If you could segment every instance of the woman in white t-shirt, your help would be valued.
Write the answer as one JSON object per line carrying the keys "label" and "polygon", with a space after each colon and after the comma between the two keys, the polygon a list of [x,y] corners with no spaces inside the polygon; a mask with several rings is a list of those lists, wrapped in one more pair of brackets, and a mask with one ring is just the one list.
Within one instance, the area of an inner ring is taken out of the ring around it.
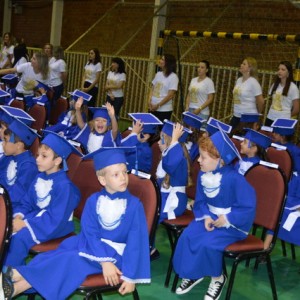
{"label": "woman in white t-shirt", "polygon": [[270,89],[269,94],[272,98],[272,103],[267,116],[265,123],[266,126],[270,126],[275,119],[280,118],[285,118],[289,119],[293,117],[297,117],[299,110],[299,89],[294,82],[293,73],[293,69],[291,63],[287,61],[283,61],[279,63],[277,75]]}
{"label": "woman in white t-shirt", "polygon": [[13,53],[14,47],[13,42],[13,38],[10,32],[6,32],[3,36],[3,42],[1,46],[0,53],[0,69],[6,69],[11,67],[12,65]]}
{"label": "woman in white t-shirt", "polygon": [[22,97],[26,101],[32,101],[32,97],[34,94],[34,90],[37,86],[39,81],[47,85],[49,84],[49,75],[48,58],[46,54],[41,52],[37,52],[32,55],[31,62],[24,63],[13,68],[5,69],[0,70],[0,75],[10,74],[15,73],[22,74],[21,78],[16,87],[16,97]]}
{"label": "woman in white t-shirt", "polygon": [[148,102],[149,110],[154,115],[163,122],[166,119],[170,120],[172,115],[173,107],[173,100],[175,99],[176,93],[178,89],[178,84],[179,80],[176,74],[176,59],[173,55],[169,54],[164,54],[159,62],[159,66],[161,71],[157,72],[152,82],[152,88],[151,88]]}
{"label": "woman in white t-shirt", "polygon": [[126,80],[125,64],[123,60],[118,57],[116,57],[112,59],[111,69],[108,74],[105,89],[107,93],[106,101],[110,103],[114,108],[117,119],[119,118],[120,110],[124,102],[124,92],[123,90]]}
{"label": "woman in white t-shirt", "polygon": [[26,45],[23,43],[21,43],[14,47],[14,51],[13,58],[12,67],[16,67],[24,63],[27,63],[29,59],[28,55],[28,51]]}
{"label": "woman in white t-shirt", "polygon": [[233,113],[230,123],[233,129],[239,125],[241,116],[244,113],[262,113],[264,106],[264,99],[262,95],[262,89],[256,78],[257,76],[257,63],[255,59],[251,57],[248,57],[243,60],[239,70],[242,76],[237,79],[235,86],[233,90],[233,100],[234,104]]}
{"label": "woman in white t-shirt", "polygon": [[206,120],[208,119],[210,114],[209,105],[213,102],[215,91],[214,83],[209,77],[210,64],[207,60],[203,60],[199,63],[198,70],[198,77],[193,78],[190,83],[186,100],[185,110],[193,113],[197,115]]}
{"label": "woman in white t-shirt", "polygon": [[50,75],[49,86],[51,86],[53,91],[53,95],[51,103],[52,108],[54,108],[58,99],[59,99],[63,92],[67,77],[67,70],[66,63],[64,59],[64,51],[62,47],[58,46],[57,46],[53,48],[53,57],[49,63]]}
{"label": "woman in white t-shirt", "polygon": [[82,80],[81,90],[87,93],[92,96],[91,100],[89,102],[89,106],[95,107],[97,101],[98,91],[98,87],[100,76],[100,72],[102,71],[102,67],[100,53],[98,49],[94,48],[89,51],[89,60],[85,66],[84,68],[84,72]]}

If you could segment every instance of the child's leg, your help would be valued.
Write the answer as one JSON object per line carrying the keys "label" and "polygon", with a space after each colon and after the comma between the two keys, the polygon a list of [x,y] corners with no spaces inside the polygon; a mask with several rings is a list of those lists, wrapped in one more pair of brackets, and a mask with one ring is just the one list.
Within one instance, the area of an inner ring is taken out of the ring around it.
{"label": "child's leg", "polygon": [[268,249],[272,241],[273,237],[274,236],[268,233],[265,238],[264,243],[264,249]]}

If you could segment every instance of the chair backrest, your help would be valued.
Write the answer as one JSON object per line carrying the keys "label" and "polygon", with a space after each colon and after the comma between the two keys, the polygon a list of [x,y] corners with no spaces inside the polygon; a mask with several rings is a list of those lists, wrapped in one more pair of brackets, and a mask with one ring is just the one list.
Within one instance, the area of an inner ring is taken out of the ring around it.
{"label": "chair backrest", "polygon": [[85,204],[88,197],[94,193],[99,191],[103,188],[100,184],[97,178],[94,168],[93,164],[93,160],[81,160],[74,173],[71,179],[74,184],[78,187],[81,193],[81,197],[80,202],[78,206],[75,210],[73,215],[79,219],[80,219]]}
{"label": "chair backrest", "polygon": [[158,221],[159,215],[159,211],[161,199],[159,188],[156,181],[152,175],[149,179],[145,178],[133,174],[129,174],[129,180],[128,189],[130,193],[139,198],[142,203],[144,207],[146,219],[147,220],[149,236],[150,245],[152,245],[154,240],[155,233]]}
{"label": "chair backrest", "polygon": [[24,110],[25,108],[25,104],[23,100],[18,100],[16,99],[12,101],[10,105],[10,106],[18,108]]}
{"label": "chair backrest", "polygon": [[123,140],[125,138],[132,133],[132,131],[128,129],[124,130],[121,134]]}
{"label": "chair backrest", "polygon": [[29,109],[28,113],[36,120],[32,123],[31,127],[39,132],[44,128],[46,120],[46,110],[45,106],[37,104],[35,104]]}
{"label": "chair backrest", "polygon": [[29,149],[34,157],[36,158],[37,156],[38,150],[40,143],[40,141],[39,137],[37,137],[32,144]]}
{"label": "chair backrest", "polygon": [[52,109],[50,114],[49,123],[53,125],[57,123],[59,117],[62,113],[67,111],[68,109],[68,103],[67,99],[63,98],[59,98],[56,103],[55,107]]}
{"label": "chair backrest", "polygon": [[8,249],[10,238],[12,230],[12,210],[10,201],[9,196],[5,189],[0,186],[0,270],[2,270],[4,260],[6,253]]}
{"label": "chair backrest", "polygon": [[254,224],[262,227],[267,230],[272,230],[274,233],[275,238],[279,228],[279,221],[280,221],[285,202],[287,189],[287,184],[283,173],[280,168],[274,168],[259,164],[257,164],[248,169],[248,170],[245,174],[246,179],[254,188],[256,192],[256,214]]}
{"label": "chair backrest", "polygon": [[193,185],[189,187],[187,187],[186,192],[187,195],[189,199],[191,199],[195,200],[196,188],[198,174],[200,170],[200,166],[198,162],[199,155],[192,163],[191,166],[191,176],[193,183]]}
{"label": "chair backrest", "polygon": [[67,159],[67,163],[68,169],[67,173],[70,180],[73,180],[74,177],[77,169],[82,160],[82,158],[78,155],[74,153],[71,153]]}
{"label": "chair backrest", "polygon": [[274,147],[269,147],[267,150],[267,156],[269,161],[278,165],[284,173],[285,176],[287,181],[289,181],[291,177],[293,169],[293,161],[291,156],[288,150],[279,150]]}
{"label": "chair backrest", "polygon": [[156,173],[157,167],[160,161],[161,156],[161,152],[159,146],[157,142],[155,142],[151,145],[152,153],[152,165],[150,173],[152,176],[156,177]]}

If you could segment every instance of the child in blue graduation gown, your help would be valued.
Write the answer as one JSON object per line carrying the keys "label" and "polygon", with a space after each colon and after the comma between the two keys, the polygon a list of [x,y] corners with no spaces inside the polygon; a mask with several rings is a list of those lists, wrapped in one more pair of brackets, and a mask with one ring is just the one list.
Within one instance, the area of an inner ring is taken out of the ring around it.
{"label": "child in blue graduation gown", "polygon": [[100,107],[98,108],[90,107],[93,113],[93,118],[90,124],[84,122],[81,116],[80,110],[83,103],[83,98],[79,97],[75,104],[77,123],[81,130],[75,138],[74,136],[74,140],[81,143],[88,154],[95,151],[102,147],[116,147],[120,142],[120,134],[118,130],[118,124],[115,115],[114,109],[112,105],[106,102],[106,107]]}
{"label": "child in blue graduation gown", "polygon": [[162,152],[162,159],[159,164],[156,173],[161,193],[161,212],[159,222],[163,221],[165,219],[174,219],[185,211],[187,203],[186,187],[191,184],[190,171],[190,158],[184,143],[188,135],[191,131],[185,128],[178,123],[174,124],[171,122],[166,120],[161,132],[161,137],[158,142],[160,149]]}
{"label": "child in blue graduation gown", "polygon": [[133,291],[136,283],[150,283],[150,270],[149,245],[147,224],[142,203],[127,191],[128,179],[125,156],[120,148],[100,149],[85,158],[93,156],[98,178],[104,189],[94,194],[87,200],[81,220],[81,231],[79,235],[66,239],[57,250],[38,255],[26,266],[18,267],[7,273],[3,273],[4,285],[8,283],[10,288],[5,290],[5,296],[9,297],[13,291],[12,286],[15,288],[14,296],[31,287],[35,289],[46,299],[64,300],[83,282],[88,275],[102,272],[107,284],[113,286],[119,284],[119,277],[123,280],[119,292],[123,295]]}
{"label": "child in blue graduation gown", "polygon": [[[28,191],[23,197],[22,202],[14,210],[13,233],[8,253],[4,265],[17,266],[24,264],[30,248],[39,243],[64,236],[74,231],[73,217],[73,212],[80,200],[80,193],[77,187],[71,182],[66,173],[66,166],[65,159],[73,152],[80,156],[81,155],[68,141],[54,133],[49,133],[43,140],[39,148],[37,158],[37,165],[40,172],[30,186]],[[61,169],[61,164],[64,169]]]}
{"label": "child in blue graduation gown", "polygon": [[226,277],[222,272],[222,261],[224,249],[230,244],[246,238],[254,219],[256,198],[254,190],[244,177],[234,170],[229,164],[238,154],[237,150],[226,134],[224,132],[218,131],[210,137],[202,137],[199,142],[200,153],[199,162],[201,170],[198,176],[196,198],[194,206],[194,212],[195,218],[183,232],[178,241],[173,260],[173,265],[176,272],[183,279],[181,284],[176,291],[177,294],[183,294],[189,291],[206,276],[211,276],[211,282],[208,290],[204,298],[206,300],[219,299],[221,293],[226,281]]}
{"label": "child in blue graduation gown", "polygon": [[249,168],[253,165],[257,163],[261,160],[267,160],[266,150],[271,144],[271,139],[267,136],[252,129],[246,127],[246,133],[244,137],[241,142],[241,146],[240,153],[245,156],[235,164],[234,167],[240,174],[244,175]]}
{"label": "child in blue graduation gown", "polygon": [[0,184],[4,186],[7,190],[11,200],[13,210],[14,212],[15,207],[21,204],[26,193],[35,177],[38,173],[38,170],[35,159],[32,154],[28,149],[37,137],[36,133],[30,129],[27,125],[16,119],[14,119],[9,125],[7,129],[4,132],[4,141],[3,146],[5,155],[10,157],[5,164],[5,169],[0,179]]}
{"label": "child in blue graduation gown", "polygon": [[[59,134],[69,140],[71,140],[75,138],[75,137],[81,130],[77,123],[76,113],[75,108],[75,100],[74,99],[70,101],[70,109],[60,115],[58,120],[57,123],[50,126],[46,127],[46,130],[58,133]],[[81,110],[81,117],[84,122],[86,121],[87,117],[87,107],[86,105],[82,105]]]}
{"label": "child in blue graduation gown", "polygon": [[127,147],[134,146],[137,148],[131,151],[126,151],[126,156],[128,165],[127,166],[128,170],[138,169],[147,173],[150,173],[152,165],[152,150],[148,142],[151,136],[151,134],[155,132],[147,130],[147,127],[143,128],[143,124],[139,121],[138,121],[133,124],[132,131],[128,136],[121,140],[120,146]]}

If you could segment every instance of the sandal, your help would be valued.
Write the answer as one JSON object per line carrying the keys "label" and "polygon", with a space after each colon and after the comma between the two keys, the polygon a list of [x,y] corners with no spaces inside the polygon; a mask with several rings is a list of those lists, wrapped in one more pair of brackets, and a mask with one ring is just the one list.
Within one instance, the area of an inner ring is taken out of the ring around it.
{"label": "sandal", "polygon": [[9,300],[13,298],[12,297],[14,292],[14,285],[10,277],[5,276],[3,272],[2,281],[2,288],[5,300]]}

